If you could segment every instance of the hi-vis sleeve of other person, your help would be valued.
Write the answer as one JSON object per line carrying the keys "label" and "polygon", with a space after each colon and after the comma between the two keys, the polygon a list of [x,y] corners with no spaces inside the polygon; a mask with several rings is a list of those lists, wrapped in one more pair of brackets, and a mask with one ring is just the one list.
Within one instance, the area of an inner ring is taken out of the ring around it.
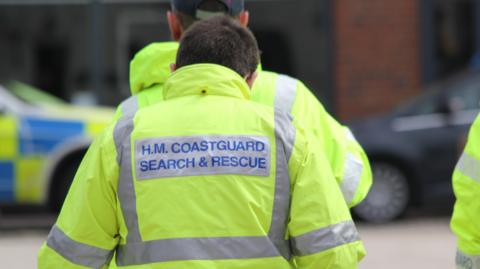
{"label": "hi-vis sleeve of other person", "polygon": [[457,165],[453,174],[453,186],[456,198],[453,216],[451,222],[451,228],[457,237],[457,248],[456,265],[458,269],[480,269],[480,115],[474,123],[470,131],[466,147]]}

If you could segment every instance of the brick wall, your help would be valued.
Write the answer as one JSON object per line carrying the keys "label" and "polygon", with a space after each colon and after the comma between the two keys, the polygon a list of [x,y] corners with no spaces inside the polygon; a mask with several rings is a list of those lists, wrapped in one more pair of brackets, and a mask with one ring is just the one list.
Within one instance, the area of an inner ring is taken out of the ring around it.
{"label": "brick wall", "polygon": [[419,33],[420,29],[419,18],[420,0],[333,0],[334,16],[334,76],[336,112],[341,119],[352,119],[386,111],[419,92],[421,75],[420,70],[420,46]]}

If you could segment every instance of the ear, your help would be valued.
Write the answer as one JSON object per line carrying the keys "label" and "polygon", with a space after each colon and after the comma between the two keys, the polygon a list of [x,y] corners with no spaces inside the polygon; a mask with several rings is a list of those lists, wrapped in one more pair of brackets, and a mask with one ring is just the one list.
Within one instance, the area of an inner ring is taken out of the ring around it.
{"label": "ear", "polygon": [[249,12],[247,11],[243,11],[239,14],[238,19],[239,22],[242,26],[247,27],[249,23]]}
{"label": "ear", "polygon": [[172,38],[176,41],[179,41],[183,33],[183,29],[182,28],[178,17],[175,13],[171,11],[167,11],[167,19]]}
{"label": "ear", "polygon": [[172,63],[171,65],[170,63],[170,69],[172,73],[176,71],[177,69],[176,63]]}
{"label": "ear", "polygon": [[256,71],[246,76],[245,79],[250,88],[252,88],[256,79],[258,76],[258,72]]}

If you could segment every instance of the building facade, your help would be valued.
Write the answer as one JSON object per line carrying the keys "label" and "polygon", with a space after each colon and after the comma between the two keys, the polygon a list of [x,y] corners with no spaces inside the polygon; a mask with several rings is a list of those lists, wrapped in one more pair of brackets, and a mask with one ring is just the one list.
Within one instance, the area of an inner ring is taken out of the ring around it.
{"label": "building facade", "polygon": [[470,0],[411,0],[393,1],[371,0],[358,1],[352,0],[333,0],[334,20],[334,85],[336,111],[340,118],[347,119],[358,118],[387,111],[408,99],[419,94],[425,86],[435,81],[444,79],[453,74],[469,67],[473,57],[479,47],[480,29],[480,1]]}
{"label": "building facade", "polygon": [[[389,110],[398,104],[420,93],[425,85],[435,80],[444,78],[467,67],[479,46],[480,2],[473,0],[409,0],[395,1],[373,0],[269,0],[246,1],[251,14],[251,27],[258,39],[262,52],[262,65],[266,69],[284,73],[297,77],[306,83],[332,113],[336,114],[343,120],[355,119]],[[16,79],[33,85],[65,99],[76,100],[81,96],[90,94],[93,100],[105,105],[115,105],[129,95],[128,78],[129,61],[137,51],[149,43],[170,40],[165,14],[169,7],[168,0],[0,0],[0,80]]]}

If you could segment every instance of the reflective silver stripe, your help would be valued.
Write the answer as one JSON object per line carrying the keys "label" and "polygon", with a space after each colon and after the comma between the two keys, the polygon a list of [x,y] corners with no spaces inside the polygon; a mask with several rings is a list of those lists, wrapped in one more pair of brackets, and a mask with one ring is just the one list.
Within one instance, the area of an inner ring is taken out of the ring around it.
{"label": "reflective silver stripe", "polygon": [[318,253],[333,248],[361,240],[353,222],[354,221],[346,221],[323,228],[298,236],[291,239],[293,253],[298,256],[303,256]]}
{"label": "reflective silver stripe", "polygon": [[290,158],[293,147],[295,139],[295,129],[292,123],[293,118],[291,112],[296,96],[297,80],[285,75],[279,75],[277,81],[277,86],[275,98],[275,128],[276,132],[283,140],[283,144],[285,144],[285,151],[287,162]]}
{"label": "reflective silver stripe", "polygon": [[344,127],[346,128],[346,135],[347,139],[351,141],[355,141],[355,142],[357,141],[354,135],[348,127]]}
{"label": "reflective silver stripe", "polygon": [[463,174],[480,183],[480,160],[479,160],[465,152],[464,152],[461,157],[458,163],[457,164],[456,169],[462,173]]}
{"label": "reflective silver stripe", "polygon": [[345,160],[344,167],[344,171],[343,180],[340,187],[344,197],[347,203],[348,204],[352,203],[353,199],[355,196],[361,179],[363,167],[362,162],[356,159],[356,158],[352,153],[348,153]]}
{"label": "reflective silver stripe", "polygon": [[290,179],[288,169],[288,164],[292,151],[295,139],[295,129],[292,123],[291,109],[292,109],[296,94],[296,90],[297,80],[280,74],[278,77],[275,100],[275,120],[276,166],[275,191],[271,225],[268,236],[282,256],[289,261],[291,254],[289,242],[284,238],[288,219],[290,203]]}
{"label": "reflective silver stripe", "polygon": [[459,269],[480,269],[480,255],[469,255],[462,252],[461,250],[457,249],[456,260],[456,268]]}
{"label": "reflective silver stripe", "polygon": [[132,96],[121,104],[123,115],[118,121],[114,131],[114,136],[117,152],[117,158],[120,168],[118,188],[118,198],[119,198],[128,233],[127,236],[127,242],[141,242],[141,237],[138,224],[138,217],[136,209],[136,197],[133,179],[131,151],[131,132],[133,131],[134,123],[134,117],[138,108],[138,101],[136,96]]}
{"label": "reflective silver stripe", "polygon": [[54,225],[51,230],[49,234],[46,242],[48,246],[66,259],[75,264],[80,265],[91,268],[100,268],[106,264],[109,263],[113,255],[113,250],[107,250],[77,242],[69,238],[58,226]]}
{"label": "reflective silver stripe", "polygon": [[173,261],[190,260],[241,259],[272,257],[277,257],[278,253],[270,241],[268,237],[223,237],[219,238],[180,238],[151,241],[135,244],[122,245],[117,248],[117,265],[124,265],[143,264],[147,263]]}

